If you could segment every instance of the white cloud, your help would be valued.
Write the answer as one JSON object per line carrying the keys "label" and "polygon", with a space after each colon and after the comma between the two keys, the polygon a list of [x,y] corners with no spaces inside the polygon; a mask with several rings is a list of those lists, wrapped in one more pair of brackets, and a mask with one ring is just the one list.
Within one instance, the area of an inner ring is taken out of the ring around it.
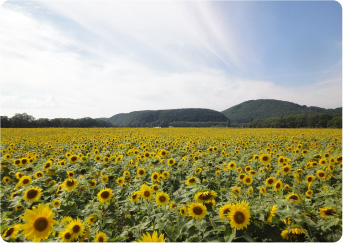
{"label": "white cloud", "polygon": [[247,51],[240,44],[233,30],[230,35],[224,34],[222,23],[214,15],[209,2],[147,2],[141,3],[133,2],[101,1],[101,5],[90,1],[69,1],[62,4],[58,1],[42,1],[41,3],[53,12],[54,16],[62,16],[69,26],[62,26],[52,18],[48,19],[41,18],[20,8],[1,7],[0,12],[0,27],[3,34],[0,36],[1,52],[1,87],[0,98],[1,114],[11,116],[19,112],[25,112],[37,118],[72,117],[108,117],[118,113],[149,109],[185,108],[189,107],[208,108],[220,111],[247,100],[262,98],[281,99],[308,105],[317,105],[323,107],[336,107],[334,96],[341,96],[341,83],[337,81],[300,88],[284,87],[262,80],[244,79],[227,73],[214,65],[209,67],[207,61],[219,59],[229,68],[244,69],[249,55],[244,55]]}

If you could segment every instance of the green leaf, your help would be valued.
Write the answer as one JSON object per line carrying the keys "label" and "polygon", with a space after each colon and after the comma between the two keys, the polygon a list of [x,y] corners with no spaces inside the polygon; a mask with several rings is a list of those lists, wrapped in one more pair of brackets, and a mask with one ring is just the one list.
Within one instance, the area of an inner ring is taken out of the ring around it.
{"label": "green leaf", "polygon": [[225,242],[232,242],[232,241],[236,236],[236,231],[234,228],[231,232],[229,229],[224,233],[224,238]]}

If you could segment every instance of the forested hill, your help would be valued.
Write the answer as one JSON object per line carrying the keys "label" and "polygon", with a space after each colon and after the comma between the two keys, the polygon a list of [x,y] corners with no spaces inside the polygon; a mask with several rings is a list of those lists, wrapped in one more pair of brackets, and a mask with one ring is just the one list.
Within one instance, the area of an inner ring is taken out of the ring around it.
{"label": "forested hill", "polygon": [[244,123],[249,123],[253,120],[258,119],[263,119],[273,117],[281,117],[302,114],[319,114],[342,115],[342,107],[334,109],[328,109],[317,107],[309,106],[301,105],[286,101],[275,100],[269,99],[260,99],[258,100],[252,100],[244,102],[222,111],[223,114],[230,119],[231,123],[235,124]]}
{"label": "forested hill", "polygon": [[123,113],[117,114],[109,118],[100,118],[103,120],[110,121],[114,126],[125,127],[151,127],[160,126],[162,127],[173,126],[228,126],[228,120],[226,116],[220,112],[208,109],[190,108],[185,109],[156,110],[135,111],[128,113]]}

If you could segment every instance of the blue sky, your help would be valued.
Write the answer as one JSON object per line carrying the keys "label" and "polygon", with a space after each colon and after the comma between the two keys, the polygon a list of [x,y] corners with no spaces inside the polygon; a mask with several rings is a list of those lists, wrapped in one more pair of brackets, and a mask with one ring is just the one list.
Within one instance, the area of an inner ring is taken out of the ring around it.
{"label": "blue sky", "polygon": [[38,118],[72,117],[108,117],[118,113],[149,109],[196,108],[207,108],[220,111],[250,99],[279,99],[293,102],[303,105],[335,108],[342,105],[342,6],[336,1],[254,1],[108,1],[30,1],[6,1],[0,8],[0,26],[2,33],[0,37],[0,78],[1,82],[0,97],[1,115],[11,116],[17,113],[25,112]]}

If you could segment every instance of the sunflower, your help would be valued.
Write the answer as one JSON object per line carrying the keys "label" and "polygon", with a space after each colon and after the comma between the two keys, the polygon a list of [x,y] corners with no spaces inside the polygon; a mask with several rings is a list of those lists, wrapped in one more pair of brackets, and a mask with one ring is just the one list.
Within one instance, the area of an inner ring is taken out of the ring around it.
{"label": "sunflower", "polygon": [[93,214],[93,215],[90,216],[86,218],[87,225],[88,224],[90,225],[97,221],[97,216]]}
{"label": "sunflower", "polygon": [[112,197],[113,193],[111,189],[109,188],[105,188],[101,190],[97,195],[98,201],[101,203],[106,203],[110,201]]}
{"label": "sunflower", "polygon": [[90,188],[94,188],[97,184],[98,183],[94,180],[90,180],[89,182]]}
{"label": "sunflower", "polygon": [[151,188],[153,191],[154,192],[158,192],[159,188],[159,185],[157,184],[153,184],[151,187]]}
{"label": "sunflower", "polygon": [[325,219],[327,219],[327,216],[331,216],[336,214],[336,211],[331,207],[325,207],[323,208],[319,208],[320,212],[320,216]]}
{"label": "sunflower", "polygon": [[266,186],[272,187],[276,180],[275,177],[270,177],[266,179],[265,182]]}
{"label": "sunflower", "polygon": [[73,171],[67,171],[67,175],[69,178],[73,178],[75,174],[75,172]]}
{"label": "sunflower", "polygon": [[138,168],[137,171],[137,176],[142,177],[144,177],[146,173],[144,168]]}
{"label": "sunflower", "polygon": [[190,179],[189,177],[185,183],[187,185],[192,185],[196,183],[196,179],[199,179],[196,177],[191,176]]}
{"label": "sunflower", "polygon": [[170,177],[170,173],[167,171],[163,171],[162,175],[164,179],[166,179]]}
{"label": "sunflower", "polygon": [[1,236],[2,238],[6,238],[9,237],[11,239],[16,239],[18,233],[20,229],[20,225],[18,224],[13,226],[12,226],[6,229],[2,235]]}
{"label": "sunflower", "polygon": [[286,175],[291,173],[292,167],[290,165],[286,165],[281,168],[282,173]]}
{"label": "sunflower", "polygon": [[79,182],[75,179],[66,179],[63,184],[64,186],[63,188],[67,191],[71,191],[75,189],[77,186]]}
{"label": "sunflower", "polygon": [[4,176],[6,177],[3,177],[2,181],[7,184],[11,182],[11,180],[9,176]]}
{"label": "sunflower", "polygon": [[232,170],[234,170],[236,166],[236,163],[233,161],[229,162],[229,164],[227,165],[227,169]]}
{"label": "sunflower", "polygon": [[100,231],[99,230],[96,234],[95,239],[94,237],[94,242],[106,242],[107,240],[107,235],[104,233]]}
{"label": "sunflower", "polygon": [[273,205],[273,206],[270,211],[269,215],[266,221],[267,224],[270,224],[272,222],[272,218],[275,216],[277,209],[277,205]]}
{"label": "sunflower", "polygon": [[130,202],[133,203],[135,203],[140,197],[140,191],[135,191],[137,192],[134,192],[131,196]]}
{"label": "sunflower", "polygon": [[116,183],[120,185],[121,185],[125,182],[125,178],[121,177],[120,177],[116,179]]}
{"label": "sunflower", "polygon": [[196,202],[200,202],[207,203],[211,201],[215,198],[217,197],[217,193],[215,191],[211,190],[212,191],[207,190],[207,191],[200,192],[195,195],[194,199]]}
{"label": "sunflower", "polygon": [[23,175],[22,172],[17,172],[15,175],[15,176],[19,181],[20,179]]}
{"label": "sunflower", "polygon": [[147,185],[143,184],[141,187],[140,192],[141,197],[144,199],[151,200],[152,198],[153,193],[151,189]]}
{"label": "sunflower", "polygon": [[241,195],[241,188],[237,186],[235,186],[232,188],[232,192],[231,193],[233,197],[237,197]]}
{"label": "sunflower", "polygon": [[43,175],[44,175],[42,171],[37,171],[36,173],[35,171],[34,177],[37,178],[43,177]]}
{"label": "sunflower", "polygon": [[253,180],[252,177],[251,177],[247,175],[246,175],[243,180],[243,183],[247,185],[253,184],[252,183]]}
{"label": "sunflower", "polygon": [[297,194],[293,193],[291,194],[286,197],[288,200],[293,200],[289,202],[292,204],[299,204],[300,202],[300,198]]}
{"label": "sunflower", "polygon": [[246,175],[244,174],[240,174],[238,178],[239,180],[239,181],[243,182]]}
{"label": "sunflower", "polygon": [[267,192],[265,187],[260,187],[260,193],[263,195],[267,193],[265,192]]}
{"label": "sunflower", "polygon": [[160,177],[158,172],[153,172],[151,176],[151,180],[154,181],[160,181],[159,178]]}
{"label": "sunflower", "polygon": [[312,183],[314,181],[315,177],[313,175],[309,175],[306,177],[306,181],[309,183]]}
{"label": "sunflower", "polygon": [[27,186],[31,184],[32,180],[33,179],[29,176],[22,176],[19,183],[20,185]]}
{"label": "sunflower", "polygon": [[35,187],[30,187],[32,188],[27,189],[24,194],[23,199],[28,202],[31,203],[36,201],[41,197],[41,193],[42,189]]}
{"label": "sunflower", "polygon": [[149,232],[144,233],[146,234],[143,233],[142,238],[137,242],[165,242],[164,235],[165,234],[160,234],[160,235],[159,237],[157,231],[154,231],[152,235],[151,236]]}
{"label": "sunflower", "polygon": [[268,154],[262,154],[259,159],[260,159],[260,161],[264,164],[269,164],[271,160],[271,156]]}
{"label": "sunflower", "polygon": [[76,155],[70,155],[72,156],[68,157],[69,162],[73,164],[77,162],[78,160],[78,156]]}
{"label": "sunflower", "polygon": [[249,205],[248,203],[244,201],[240,201],[231,207],[229,214],[229,216],[231,228],[238,230],[245,228],[250,224],[250,210]]}
{"label": "sunflower", "polygon": [[169,196],[168,194],[163,192],[159,192],[159,194],[158,192],[155,198],[156,199],[156,203],[160,206],[164,206],[168,204],[169,200]]}
{"label": "sunflower", "polygon": [[60,238],[62,242],[71,242],[72,238],[72,234],[71,233],[68,229],[64,229],[66,230],[60,232],[59,234],[59,238]]}
{"label": "sunflower", "polygon": [[61,201],[56,199],[56,201],[55,199],[52,203],[52,206],[56,208],[60,206],[61,205]]}
{"label": "sunflower", "polygon": [[311,197],[313,196],[313,191],[311,190],[307,190],[305,194],[306,196]]}
{"label": "sunflower", "polygon": [[96,162],[100,162],[102,159],[100,155],[96,155],[95,154],[94,159]]}
{"label": "sunflower", "polygon": [[223,219],[229,219],[229,215],[231,208],[234,204],[232,203],[230,204],[226,204],[220,208],[219,213],[219,217]]}
{"label": "sunflower", "polygon": [[180,208],[180,212],[181,216],[187,216],[188,214],[188,207],[186,206],[184,206]]}
{"label": "sunflower", "polygon": [[84,225],[82,221],[77,217],[77,218],[71,221],[66,228],[72,235],[71,234],[72,239],[77,239],[83,233],[84,229]]}
{"label": "sunflower", "polygon": [[109,179],[110,178],[106,175],[103,175],[101,178],[101,182],[103,183],[107,183]]}
{"label": "sunflower", "polygon": [[282,190],[283,186],[283,184],[281,180],[277,180],[274,185],[274,190],[277,191],[278,191]]}
{"label": "sunflower", "polygon": [[322,170],[317,170],[316,174],[319,179],[324,180],[325,180],[326,174],[326,172]]}
{"label": "sunflower", "polygon": [[197,175],[201,173],[202,172],[202,168],[197,168],[195,172],[195,175]]}
{"label": "sunflower", "polygon": [[25,210],[25,214],[21,218],[27,222],[19,227],[23,230],[22,234],[26,239],[34,241],[39,241],[47,239],[49,237],[50,233],[53,229],[53,224],[58,224],[58,222],[53,219],[54,215],[53,211],[49,207],[49,205],[39,204],[38,207],[33,207],[32,210],[28,209]]}
{"label": "sunflower", "polygon": [[191,205],[190,203],[188,210],[188,214],[192,216],[192,217],[196,219],[200,219],[204,218],[204,217],[207,213],[207,209],[203,204],[199,203],[192,203]]}

